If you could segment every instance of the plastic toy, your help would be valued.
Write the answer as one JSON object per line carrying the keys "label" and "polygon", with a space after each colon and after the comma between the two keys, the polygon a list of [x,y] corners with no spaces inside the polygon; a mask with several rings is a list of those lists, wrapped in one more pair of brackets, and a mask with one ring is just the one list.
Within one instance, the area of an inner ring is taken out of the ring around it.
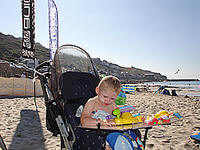
{"label": "plastic toy", "polygon": [[106,116],[106,119],[113,119],[117,117],[119,119],[122,113],[129,112],[133,110],[134,108],[135,110],[135,106],[130,106],[132,105],[128,106],[119,107],[114,110],[113,111],[113,115],[110,115]]}
{"label": "plastic toy", "polygon": [[120,114],[127,112],[131,112],[134,108],[135,110],[135,106],[130,106],[132,105],[128,106],[125,106],[117,108],[114,110],[113,111],[113,115],[116,115],[118,119],[120,116]]}
{"label": "plastic toy", "polygon": [[126,102],[126,96],[124,92],[122,91],[121,90],[115,101],[116,105],[124,105]]}
{"label": "plastic toy", "polygon": [[152,118],[150,120],[148,116],[146,120],[145,119],[145,124],[149,125],[162,124],[166,124],[171,122],[170,115],[171,115],[176,118],[179,119],[183,117],[178,113],[168,113],[167,111],[163,110],[161,112],[160,110],[157,114],[156,112],[155,116]]}
{"label": "plastic toy", "polygon": [[137,114],[132,116],[135,117],[138,119],[138,122],[143,122],[144,121],[144,117],[142,117],[140,113]]}
{"label": "plastic toy", "polygon": [[145,124],[149,125],[153,125],[160,124],[159,120],[156,118],[152,118],[154,119],[147,120],[146,119]]}
{"label": "plastic toy", "polygon": [[164,110],[161,111],[155,114],[155,118],[157,118],[157,119],[161,117],[162,115],[166,115],[169,116],[168,112]]}
{"label": "plastic toy", "polygon": [[173,117],[179,119],[183,117],[178,113],[168,113],[168,112],[164,110],[160,111],[153,116],[151,117],[147,116],[146,121],[145,119],[140,113],[133,115],[130,113],[134,108],[135,110],[135,106],[122,106],[124,107],[120,107],[114,110],[113,111],[113,115],[110,115],[106,116],[106,119],[114,119],[117,125],[130,124],[139,122],[143,122],[147,125],[167,124],[171,122],[170,116],[172,115]]}
{"label": "plastic toy", "polygon": [[170,119],[169,116],[165,115],[163,115],[159,118],[160,122],[161,123],[165,124],[166,123],[170,123]]}
{"label": "plastic toy", "polygon": [[129,112],[125,112],[121,114],[120,118],[116,118],[114,119],[116,124],[120,125],[123,124],[129,124],[138,122],[138,120],[135,116],[134,118],[133,115]]}
{"label": "plastic toy", "polygon": [[120,109],[117,109],[113,110],[113,115],[117,116],[118,120],[120,117],[121,113]]}
{"label": "plastic toy", "polygon": [[171,113],[170,116],[172,114],[175,118],[180,119],[183,117],[178,113]]}
{"label": "plastic toy", "polygon": [[140,118],[142,118],[140,114],[138,114],[135,116],[134,116],[130,113],[134,108],[135,110],[135,106],[122,106],[124,107],[120,107],[114,110],[113,111],[113,115],[110,115],[106,117],[111,119],[115,118],[114,119],[117,125],[118,123],[118,125],[125,124],[129,124],[142,121],[142,119]]}

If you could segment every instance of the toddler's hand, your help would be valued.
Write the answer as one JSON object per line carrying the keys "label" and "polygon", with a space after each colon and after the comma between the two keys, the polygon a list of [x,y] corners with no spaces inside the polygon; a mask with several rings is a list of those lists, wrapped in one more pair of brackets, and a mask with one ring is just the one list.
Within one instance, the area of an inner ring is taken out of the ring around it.
{"label": "toddler's hand", "polygon": [[115,124],[114,119],[111,119],[103,121],[103,125],[108,126],[116,126],[116,122]]}

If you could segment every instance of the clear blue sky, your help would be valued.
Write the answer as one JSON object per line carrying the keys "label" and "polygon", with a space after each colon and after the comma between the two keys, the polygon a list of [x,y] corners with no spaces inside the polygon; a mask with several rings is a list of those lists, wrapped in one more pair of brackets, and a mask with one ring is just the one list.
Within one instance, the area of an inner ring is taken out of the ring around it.
{"label": "clear blue sky", "polygon": [[[130,67],[132,66],[143,69],[161,73],[169,78],[196,78],[200,79],[200,0],[54,0],[57,6],[59,14],[59,45],[67,44],[71,43],[79,46],[87,50],[92,57],[98,57],[102,59],[126,67]],[[21,37],[22,30],[21,5],[21,0],[1,0],[0,9],[0,32],[13,35],[16,37]],[[39,42],[46,47],[49,48],[48,31],[48,0],[35,0],[36,14],[36,42]],[[177,74],[174,73],[180,68],[180,72]]]}

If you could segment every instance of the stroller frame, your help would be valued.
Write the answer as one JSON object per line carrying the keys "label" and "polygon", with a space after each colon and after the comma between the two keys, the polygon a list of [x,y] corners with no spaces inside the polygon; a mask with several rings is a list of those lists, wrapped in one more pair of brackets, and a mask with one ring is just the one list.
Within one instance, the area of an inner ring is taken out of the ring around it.
{"label": "stroller frame", "polygon": [[[56,58],[55,59],[54,63],[52,60],[46,61],[38,65],[34,70],[35,76],[37,76],[40,80],[41,85],[43,92],[43,93],[45,99],[45,103],[47,111],[46,114],[46,118],[47,130],[51,131],[55,137],[58,134],[60,134],[61,140],[61,144],[65,144],[64,145],[67,149],[71,150],[73,149],[73,145],[76,140],[76,137],[74,133],[73,129],[71,125],[67,120],[64,113],[63,108],[64,106],[63,97],[61,93],[61,88],[57,87],[59,82],[60,82],[60,78],[62,78],[62,73],[59,72],[58,74],[55,73],[57,68],[61,64],[55,65]],[[99,79],[98,73],[94,67],[93,62],[91,58],[87,52],[83,49],[75,45],[69,44],[60,47],[61,50],[64,47],[66,47],[78,50],[85,54],[89,59],[91,64],[91,68],[87,70],[89,71],[93,71],[93,74]],[[58,57],[58,49],[55,57]],[[52,90],[54,86],[56,86],[56,90]],[[54,126],[53,128],[51,127]]]}
{"label": "stroller frame", "polygon": [[[37,75],[40,80],[45,100],[46,110],[46,120],[47,130],[51,131],[55,137],[58,134],[60,134],[61,142],[61,150],[63,146],[64,147],[65,147],[69,150],[73,150],[73,146],[77,139],[73,128],[71,123],[67,120],[64,109],[65,102],[64,97],[67,97],[62,92],[63,85],[62,84],[62,79],[63,72],[61,71],[65,70],[67,72],[69,72],[64,69],[66,68],[62,69],[61,65],[62,61],[66,61],[66,59],[64,59],[59,62],[56,60],[60,57],[61,59],[63,56],[59,54],[59,50],[61,50],[66,47],[70,49],[75,49],[82,52],[83,53],[88,57],[91,65],[88,69],[88,73],[87,74],[91,75],[91,74],[97,78],[99,81],[99,77],[92,60],[88,53],[83,49],[75,45],[67,44],[69,45],[64,45],[59,48],[56,52],[54,62],[50,60],[42,63],[36,67],[35,66],[34,72],[35,70],[35,75]],[[98,130],[95,132],[103,138],[104,142],[101,149],[105,149],[105,143],[106,135],[110,132],[107,132],[101,131],[99,124],[98,126]],[[76,69],[75,74],[81,72],[79,67],[77,70],[77,65],[77,64],[69,66],[67,66],[68,70],[70,68]],[[148,127],[150,128],[146,128],[143,143],[145,147],[148,132],[148,130],[152,128],[153,127]],[[71,58],[69,57],[69,59],[73,59]],[[83,59],[81,58],[81,60],[85,60]],[[89,96],[88,99],[90,98]]]}
{"label": "stroller frame", "polygon": [[[55,100],[51,91],[50,90],[48,83],[48,79],[50,74],[48,73],[41,73],[36,70],[40,69],[42,67],[46,66],[50,66],[51,62],[52,61],[48,61],[41,64],[35,68],[35,72],[39,78],[41,83],[42,88],[45,99],[45,104],[48,109],[50,109],[52,119],[53,118],[55,118],[56,124],[57,122],[57,126],[59,130],[60,131],[56,130],[50,132],[52,132],[54,136],[58,136],[56,135],[59,134],[61,135],[64,142],[65,147],[66,147],[70,150],[72,150],[72,146],[75,140],[75,136],[73,130],[71,126],[67,121],[66,119],[63,119],[63,114],[61,113],[61,109],[58,103],[59,102]],[[73,139],[72,141],[68,141],[69,133],[70,132],[71,132]]]}

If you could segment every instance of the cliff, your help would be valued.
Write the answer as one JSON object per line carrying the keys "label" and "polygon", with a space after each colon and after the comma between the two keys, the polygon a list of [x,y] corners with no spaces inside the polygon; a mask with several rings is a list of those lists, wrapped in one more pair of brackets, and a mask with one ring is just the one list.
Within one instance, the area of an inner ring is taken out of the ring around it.
{"label": "cliff", "polygon": [[117,77],[125,83],[138,83],[152,81],[163,81],[167,80],[167,77],[158,73],[146,70],[141,70],[143,69],[136,68],[132,66],[133,67],[122,67],[116,64],[111,63],[106,61],[107,60],[102,60],[99,58],[93,58],[93,60],[97,69],[99,73],[100,74],[109,75],[109,74],[113,75]]}

